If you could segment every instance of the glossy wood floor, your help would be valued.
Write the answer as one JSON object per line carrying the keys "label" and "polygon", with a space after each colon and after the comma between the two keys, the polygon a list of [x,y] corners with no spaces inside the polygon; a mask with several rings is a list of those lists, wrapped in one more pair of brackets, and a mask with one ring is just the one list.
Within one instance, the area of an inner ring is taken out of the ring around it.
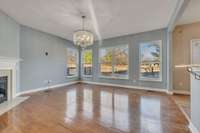
{"label": "glossy wood floor", "polygon": [[163,93],[159,93],[143,91],[112,87],[82,84],[76,84],[47,92],[43,92],[32,94],[28,100],[4,114],[0,118],[0,133],[121,133],[125,132],[138,133],[188,133],[188,123],[186,119],[174,102],[171,97]]}
{"label": "glossy wood floor", "polygon": [[187,117],[190,121],[191,117],[191,112],[190,105],[191,107],[190,103],[191,105],[190,96],[188,95],[181,95],[175,94],[177,95],[173,95],[172,97],[175,102],[186,116],[186,119]]}

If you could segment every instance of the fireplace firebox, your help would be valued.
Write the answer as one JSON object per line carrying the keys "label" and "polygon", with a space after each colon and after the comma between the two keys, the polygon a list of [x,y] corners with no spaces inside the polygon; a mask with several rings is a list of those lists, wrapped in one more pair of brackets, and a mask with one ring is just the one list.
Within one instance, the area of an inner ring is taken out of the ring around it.
{"label": "fireplace firebox", "polygon": [[7,101],[8,97],[7,95],[8,83],[8,77],[6,76],[2,77],[0,77],[0,103],[5,102],[3,101]]}

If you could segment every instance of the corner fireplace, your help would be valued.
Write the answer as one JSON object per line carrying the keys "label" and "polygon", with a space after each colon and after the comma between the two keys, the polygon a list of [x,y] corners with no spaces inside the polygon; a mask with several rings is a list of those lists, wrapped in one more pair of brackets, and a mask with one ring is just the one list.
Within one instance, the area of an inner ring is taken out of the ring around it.
{"label": "corner fireplace", "polygon": [[8,93],[7,95],[8,89],[8,77],[6,76],[2,76],[4,77],[0,77],[0,103],[1,103],[8,100]]}

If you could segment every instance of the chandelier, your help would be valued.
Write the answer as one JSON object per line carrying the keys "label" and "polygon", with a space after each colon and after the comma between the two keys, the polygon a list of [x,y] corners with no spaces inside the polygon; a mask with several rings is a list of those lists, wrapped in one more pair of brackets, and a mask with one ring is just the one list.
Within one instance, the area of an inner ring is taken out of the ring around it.
{"label": "chandelier", "polygon": [[75,31],[73,35],[73,40],[74,44],[83,48],[84,48],[93,44],[94,40],[94,36],[92,32],[89,31],[84,29],[85,28],[84,26],[85,22],[85,18],[87,17],[83,16],[82,17],[82,29],[80,30]]}

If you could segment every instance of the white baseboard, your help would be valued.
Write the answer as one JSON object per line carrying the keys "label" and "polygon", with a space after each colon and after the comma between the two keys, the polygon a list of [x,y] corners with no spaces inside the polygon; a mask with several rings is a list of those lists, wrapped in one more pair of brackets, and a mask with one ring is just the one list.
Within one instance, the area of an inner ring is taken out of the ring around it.
{"label": "white baseboard", "polygon": [[51,89],[52,89],[56,88],[70,85],[75,84],[80,82],[78,81],[72,81],[74,82],[70,82],[61,84],[54,85],[47,87],[43,87],[29,90],[17,93],[15,96],[16,97],[20,96],[21,95],[32,93],[46,90]]}
{"label": "white baseboard", "polygon": [[189,91],[181,90],[172,90],[171,92],[174,94],[179,94],[186,95],[190,95],[190,92]]}
{"label": "white baseboard", "polygon": [[173,91],[167,90],[167,94],[172,95],[174,94]]}
{"label": "white baseboard", "polygon": [[167,93],[168,91],[166,89],[154,88],[147,87],[135,86],[122,85],[107,83],[94,82],[90,81],[73,81],[75,82],[70,82],[62,84],[53,85],[48,87],[43,87],[29,90],[17,93],[15,96],[16,97],[20,96],[21,95],[32,93],[40,91],[42,91],[55,88],[66,86],[78,83],[85,83],[99,85],[112,86],[117,87],[128,88],[135,89],[146,90],[159,92],[163,92]]}
{"label": "white baseboard", "polygon": [[62,84],[53,85],[48,87],[44,87],[33,89],[26,91],[20,92],[15,95],[15,97],[17,97],[21,95],[32,93],[40,91],[42,91],[55,88],[66,86],[78,83],[80,82],[81,83],[93,84],[98,85],[112,86],[115,87],[130,88],[131,89],[146,90],[160,92],[164,92],[171,95],[175,94],[179,94],[190,95],[190,92],[186,91],[179,91],[175,90],[169,91],[167,89],[159,88],[144,87],[138,86],[123,85],[108,83],[95,82],[91,81],[72,81],[74,82],[70,82]]}
{"label": "white baseboard", "polygon": [[115,87],[127,88],[134,89],[143,90],[154,91],[159,92],[163,92],[167,93],[167,89],[155,88],[146,87],[136,86],[124,85],[114,84],[108,83],[104,83],[89,81],[80,81],[78,82],[84,83],[98,85],[112,86]]}
{"label": "white baseboard", "polygon": [[192,122],[189,123],[189,128],[192,133],[200,133],[197,128],[196,128]]}

